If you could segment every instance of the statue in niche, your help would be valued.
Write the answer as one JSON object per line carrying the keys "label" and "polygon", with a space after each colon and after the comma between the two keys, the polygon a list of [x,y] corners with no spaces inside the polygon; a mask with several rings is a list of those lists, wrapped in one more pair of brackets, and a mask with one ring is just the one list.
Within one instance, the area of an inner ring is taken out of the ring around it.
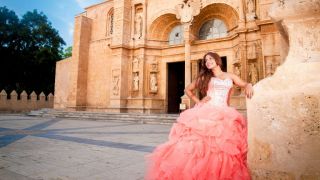
{"label": "statue in niche", "polygon": [[151,73],[150,76],[150,88],[151,92],[157,92],[158,91],[157,80],[156,73]]}
{"label": "statue in niche", "polygon": [[138,72],[139,70],[139,59],[136,57],[134,57],[132,64],[133,73],[134,72]]}
{"label": "statue in niche", "polygon": [[198,15],[200,13],[201,5],[200,1],[184,0],[182,2],[182,4],[178,4],[176,7],[177,13],[176,15],[177,19],[181,19],[181,22],[184,23],[188,23],[192,21],[194,16]]}
{"label": "statue in niche", "polygon": [[253,63],[250,65],[249,74],[250,81],[252,84],[256,84],[257,83],[259,79],[257,78],[259,78],[258,75],[258,69],[255,65],[255,63]]}
{"label": "statue in niche", "polygon": [[239,77],[241,77],[241,72],[239,66],[235,66],[234,69],[234,74],[238,76]]}
{"label": "statue in niche", "polygon": [[237,48],[235,52],[235,63],[239,63],[240,61],[241,56],[240,52],[241,54],[240,48]]}
{"label": "statue in niche", "polygon": [[139,89],[139,74],[138,73],[134,73],[133,80],[133,89],[134,91],[138,91]]}
{"label": "statue in niche", "polygon": [[273,73],[273,66],[271,61],[267,61],[266,64],[266,77],[271,76]]}
{"label": "statue in niche", "polygon": [[248,51],[247,58],[250,59],[256,59],[257,58],[256,53],[256,44],[254,44],[256,43],[252,44],[248,47]]}
{"label": "statue in niche", "polygon": [[138,40],[139,39],[142,37],[143,21],[141,13],[137,13],[135,17],[135,34]]}
{"label": "statue in niche", "polygon": [[[241,73],[240,68],[239,66],[234,66],[234,74],[238,76],[239,77],[241,77]],[[235,89],[240,90],[242,89],[238,86],[236,86]]]}
{"label": "statue in niche", "polygon": [[113,81],[112,79],[113,85],[113,95],[118,95],[119,93],[119,76],[113,76]]}
{"label": "statue in niche", "polygon": [[255,4],[254,0],[247,0],[247,7],[248,13],[255,13]]}
{"label": "statue in niche", "polygon": [[149,71],[153,72],[157,72],[158,66],[157,68],[157,63],[152,63],[151,66],[151,70]]}
{"label": "statue in niche", "polygon": [[255,0],[247,0],[246,7],[247,5],[247,19],[250,20],[254,20],[256,18],[255,9]]}

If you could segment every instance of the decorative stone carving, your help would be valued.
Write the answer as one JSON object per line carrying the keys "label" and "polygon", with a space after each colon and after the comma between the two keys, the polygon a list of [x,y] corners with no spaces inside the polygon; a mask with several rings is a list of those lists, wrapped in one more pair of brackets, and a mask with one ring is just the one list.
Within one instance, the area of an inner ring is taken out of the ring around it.
{"label": "decorative stone carving", "polygon": [[256,18],[255,7],[255,0],[247,0],[246,4],[247,8],[247,20],[250,21],[255,19]]}
{"label": "decorative stone carving", "polygon": [[241,76],[240,66],[234,66],[234,74],[238,76],[238,77],[242,77]]}
{"label": "decorative stone carving", "polygon": [[181,4],[176,5],[176,9],[177,13],[176,15],[177,19],[181,19],[182,24],[183,23],[187,23],[192,22],[194,16],[198,15],[200,12],[201,6],[201,2],[198,0],[194,1],[190,0],[183,0]]}
{"label": "decorative stone carving", "polygon": [[247,53],[247,59],[251,60],[252,59],[257,59],[257,57],[256,44],[254,43],[249,45],[248,44]]}
{"label": "decorative stone carving", "polygon": [[135,36],[137,39],[141,39],[142,37],[143,21],[142,17],[142,13],[137,13],[135,16]]}
{"label": "decorative stone carving", "polygon": [[120,87],[119,89],[120,74],[120,70],[118,69],[114,70],[112,72],[112,89],[113,95],[117,96],[118,94],[119,96],[119,91]]}
{"label": "decorative stone carving", "polygon": [[136,72],[134,73],[133,74],[133,91],[138,91],[139,89],[139,74],[140,73]]}
{"label": "decorative stone carving", "polygon": [[[191,67],[192,79],[191,80],[193,81],[197,78],[198,74],[198,69],[199,69],[198,65],[198,61],[194,61],[191,63]],[[200,60],[201,62],[201,59]]]}
{"label": "decorative stone carving", "polygon": [[156,62],[152,62],[154,63],[151,63],[150,68],[150,72],[158,72],[158,64]]}
{"label": "decorative stone carving", "polygon": [[280,64],[281,63],[279,59],[279,58],[273,56],[269,57],[271,56],[267,56],[266,58],[265,56],[265,73],[266,77],[273,75],[277,68]]}
{"label": "decorative stone carving", "polygon": [[249,72],[249,79],[252,84],[256,84],[259,80],[258,68],[256,67],[255,63],[251,63],[250,65]]}
{"label": "decorative stone carving", "polygon": [[271,76],[273,74],[273,70],[271,69],[273,69],[272,65],[272,61],[266,61],[266,68],[265,73],[266,71],[266,77]]}
{"label": "decorative stone carving", "polygon": [[[233,73],[239,77],[241,78],[241,73],[239,64],[234,64],[234,66]],[[236,93],[234,94],[236,95],[240,94],[241,90],[242,89],[238,86],[235,86]]]}
{"label": "decorative stone carving", "polygon": [[157,93],[158,89],[157,76],[156,77],[157,74],[155,73],[151,73],[150,76],[150,92],[153,93]]}
{"label": "decorative stone carving", "polygon": [[241,57],[241,48],[239,47],[235,49],[234,58],[234,64],[236,64],[240,63]]}
{"label": "decorative stone carving", "polygon": [[135,57],[134,56],[132,63],[132,72],[138,72],[139,70],[139,58]]}

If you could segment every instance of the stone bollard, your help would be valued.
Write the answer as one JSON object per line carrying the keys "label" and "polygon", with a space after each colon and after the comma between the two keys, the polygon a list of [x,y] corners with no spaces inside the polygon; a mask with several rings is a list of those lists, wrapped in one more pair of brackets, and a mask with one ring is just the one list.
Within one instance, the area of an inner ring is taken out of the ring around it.
{"label": "stone bollard", "polygon": [[289,40],[289,50],[288,55],[285,61],[277,70],[274,75],[263,80],[256,84],[254,88],[255,94],[251,100],[247,100],[248,130],[248,141],[249,145],[248,162],[251,171],[252,179],[286,179],[290,180],[299,179],[320,179],[320,103],[320,37],[320,0],[292,0],[288,1],[280,0],[274,3],[269,14],[275,22],[281,22],[281,24],[288,34]]}

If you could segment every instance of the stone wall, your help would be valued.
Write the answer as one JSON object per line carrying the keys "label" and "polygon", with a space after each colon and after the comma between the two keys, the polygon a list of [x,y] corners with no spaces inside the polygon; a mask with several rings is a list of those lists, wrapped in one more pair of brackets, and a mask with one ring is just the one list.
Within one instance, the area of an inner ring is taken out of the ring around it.
{"label": "stone wall", "polygon": [[34,92],[31,93],[28,99],[28,94],[24,91],[20,94],[20,98],[18,100],[18,95],[15,90],[11,92],[8,100],[8,95],[5,90],[2,90],[0,94],[0,112],[23,112],[44,108],[53,108],[53,102],[54,96],[50,93],[47,97],[43,92],[38,95]]}

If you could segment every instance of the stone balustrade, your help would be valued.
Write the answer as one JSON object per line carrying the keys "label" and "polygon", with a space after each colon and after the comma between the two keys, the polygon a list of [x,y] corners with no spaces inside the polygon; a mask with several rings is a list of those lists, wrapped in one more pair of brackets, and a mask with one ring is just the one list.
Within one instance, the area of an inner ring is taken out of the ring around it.
{"label": "stone balustrade", "polygon": [[38,96],[34,91],[29,95],[28,99],[28,95],[25,90],[24,92],[23,90],[19,97],[17,93],[14,89],[9,96],[5,90],[0,91],[0,112],[23,112],[44,108],[53,108],[53,104],[54,98],[53,94],[51,92],[47,97],[42,91]]}

